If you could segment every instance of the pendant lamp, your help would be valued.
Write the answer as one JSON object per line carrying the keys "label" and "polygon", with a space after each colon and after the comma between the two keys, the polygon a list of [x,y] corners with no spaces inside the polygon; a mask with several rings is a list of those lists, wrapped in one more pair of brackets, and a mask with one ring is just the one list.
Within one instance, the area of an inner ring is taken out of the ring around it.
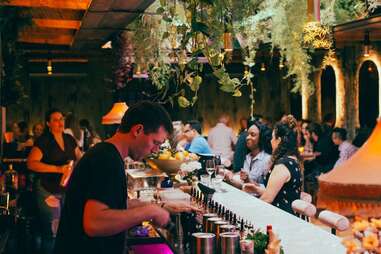
{"label": "pendant lamp", "polygon": [[107,114],[102,117],[102,124],[106,125],[119,124],[120,124],[123,117],[128,108],[127,104],[124,102],[117,102],[115,103],[114,103],[112,108]]}

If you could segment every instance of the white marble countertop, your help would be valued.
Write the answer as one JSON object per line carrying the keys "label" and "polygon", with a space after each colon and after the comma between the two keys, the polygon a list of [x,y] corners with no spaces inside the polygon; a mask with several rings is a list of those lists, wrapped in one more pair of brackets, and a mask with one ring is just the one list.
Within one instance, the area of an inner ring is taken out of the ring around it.
{"label": "white marble countertop", "polygon": [[282,245],[286,254],[345,254],[346,251],[339,238],[310,223],[304,221],[254,197],[238,189],[223,182],[221,187],[227,192],[216,192],[213,196],[213,200],[223,205],[231,211],[253,223],[255,228],[266,229],[266,225],[271,224],[275,233],[279,236]]}

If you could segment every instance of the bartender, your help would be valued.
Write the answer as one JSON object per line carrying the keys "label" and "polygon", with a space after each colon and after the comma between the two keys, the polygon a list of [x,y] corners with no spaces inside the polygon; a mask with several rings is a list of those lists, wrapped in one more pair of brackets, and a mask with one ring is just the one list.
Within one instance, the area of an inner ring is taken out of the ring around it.
{"label": "bartender", "polygon": [[[158,151],[160,146],[173,131],[172,123],[169,115],[162,106],[156,103],[148,102],[141,102],[129,108],[122,120],[118,130],[112,137],[104,142],[97,144],[84,155],[75,168],[69,182],[55,246],[55,253],[124,253],[125,231],[143,221],[151,220],[156,226],[165,226],[170,220],[169,212],[165,209],[170,204],[151,204],[127,200],[127,186],[125,173],[124,158],[130,157],[134,160],[141,160],[147,155]],[[193,209],[190,207],[179,207],[174,204],[173,209],[182,211]]]}

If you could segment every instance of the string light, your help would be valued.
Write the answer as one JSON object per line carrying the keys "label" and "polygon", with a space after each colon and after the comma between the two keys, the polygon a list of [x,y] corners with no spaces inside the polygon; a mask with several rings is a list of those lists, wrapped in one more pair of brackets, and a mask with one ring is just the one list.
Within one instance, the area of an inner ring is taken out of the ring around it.
{"label": "string light", "polygon": [[364,35],[364,39],[363,54],[364,57],[369,57],[370,55],[370,38],[369,31],[366,31]]}
{"label": "string light", "polygon": [[263,72],[267,70],[266,69],[264,62],[263,64],[262,62],[260,70]]}
{"label": "string light", "polygon": [[53,68],[52,67],[52,60],[50,59],[48,59],[47,70],[48,75],[52,75]]}

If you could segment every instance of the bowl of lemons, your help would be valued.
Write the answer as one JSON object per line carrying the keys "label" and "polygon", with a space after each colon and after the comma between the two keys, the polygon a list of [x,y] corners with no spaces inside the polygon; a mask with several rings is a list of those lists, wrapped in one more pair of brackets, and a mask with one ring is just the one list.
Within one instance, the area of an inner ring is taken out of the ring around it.
{"label": "bowl of lemons", "polygon": [[158,169],[170,175],[177,174],[180,169],[181,164],[185,162],[186,161],[197,160],[198,158],[196,154],[190,153],[186,151],[178,151],[165,150],[161,151],[157,154],[153,155],[151,158],[147,159],[147,162],[150,167],[154,169]]}

